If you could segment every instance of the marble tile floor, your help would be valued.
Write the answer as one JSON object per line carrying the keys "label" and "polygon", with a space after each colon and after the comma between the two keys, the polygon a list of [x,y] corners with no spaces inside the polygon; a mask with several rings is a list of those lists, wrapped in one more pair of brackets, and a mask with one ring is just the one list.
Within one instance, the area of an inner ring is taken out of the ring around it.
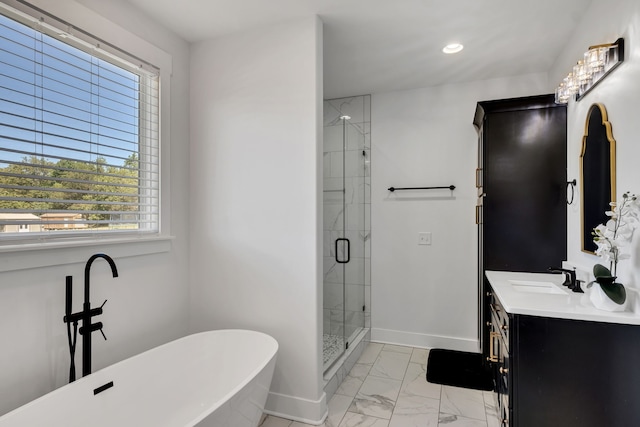
{"label": "marble tile floor", "polygon": [[[329,402],[329,414],[322,427],[499,427],[493,393],[427,383],[426,378],[426,364],[429,350],[416,348],[376,343],[369,343],[362,355]],[[259,427],[306,427],[311,425],[267,415]]]}

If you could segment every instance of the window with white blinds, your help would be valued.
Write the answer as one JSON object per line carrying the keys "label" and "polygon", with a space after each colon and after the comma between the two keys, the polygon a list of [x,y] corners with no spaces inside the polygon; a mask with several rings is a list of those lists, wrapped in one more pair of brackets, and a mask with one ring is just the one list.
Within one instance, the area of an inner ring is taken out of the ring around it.
{"label": "window with white blinds", "polygon": [[159,89],[158,70],[133,58],[113,47],[91,37],[77,29],[48,15],[32,16],[6,6],[0,7],[0,240],[73,236],[92,236],[98,233],[158,233],[160,216]]}

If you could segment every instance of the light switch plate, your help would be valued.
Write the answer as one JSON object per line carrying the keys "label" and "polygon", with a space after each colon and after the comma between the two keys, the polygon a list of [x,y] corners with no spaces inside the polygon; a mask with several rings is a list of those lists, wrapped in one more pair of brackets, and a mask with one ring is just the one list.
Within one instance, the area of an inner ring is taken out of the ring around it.
{"label": "light switch plate", "polygon": [[418,244],[421,245],[431,245],[432,241],[432,236],[431,232],[419,232],[418,235]]}

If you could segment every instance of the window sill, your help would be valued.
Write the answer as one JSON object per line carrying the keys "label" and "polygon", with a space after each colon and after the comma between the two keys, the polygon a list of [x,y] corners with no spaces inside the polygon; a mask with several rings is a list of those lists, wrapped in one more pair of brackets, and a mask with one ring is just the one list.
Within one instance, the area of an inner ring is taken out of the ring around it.
{"label": "window sill", "polygon": [[67,241],[14,245],[0,246],[0,272],[4,272],[85,262],[90,255],[96,252],[107,252],[113,259],[167,252],[171,249],[171,241],[175,238],[171,236],[146,236],[144,237],[129,237],[75,241]]}

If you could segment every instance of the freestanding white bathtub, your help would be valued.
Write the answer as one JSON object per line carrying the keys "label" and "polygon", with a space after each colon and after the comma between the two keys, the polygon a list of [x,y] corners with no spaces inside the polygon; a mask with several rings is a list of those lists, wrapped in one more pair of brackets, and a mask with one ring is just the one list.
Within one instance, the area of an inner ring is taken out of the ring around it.
{"label": "freestanding white bathtub", "polygon": [[1,417],[0,427],[36,427],[41,426],[90,427],[185,427],[189,426],[216,427],[256,427],[262,415],[274,369],[278,344],[273,338],[263,333],[244,330],[217,330],[190,335],[150,350],[100,370],[51,392]]}

